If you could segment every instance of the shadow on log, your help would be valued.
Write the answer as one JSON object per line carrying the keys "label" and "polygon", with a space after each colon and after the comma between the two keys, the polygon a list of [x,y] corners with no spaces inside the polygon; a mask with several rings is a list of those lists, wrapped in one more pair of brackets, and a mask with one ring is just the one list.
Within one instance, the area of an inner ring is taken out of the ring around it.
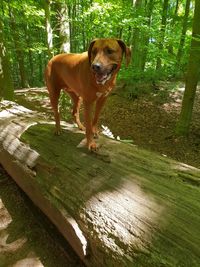
{"label": "shadow on log", "polygon": [[62,136],[53,136],[54,126],[46,121],[44,115],[33,112],[10,102],[5,101],[1,103],[0,124],[0,162],[17,183],[28,195],[37,206],[50,218],[87,266],[95,267],[106,266],[153,266],[200,266],[200,170],[195,168],[139,148],[133,145],[121,143],[101,136],[100,140],[101,148],[99,153],[89,153],[86,148],[78,146],[85,136],[70,125],[64,124]]}

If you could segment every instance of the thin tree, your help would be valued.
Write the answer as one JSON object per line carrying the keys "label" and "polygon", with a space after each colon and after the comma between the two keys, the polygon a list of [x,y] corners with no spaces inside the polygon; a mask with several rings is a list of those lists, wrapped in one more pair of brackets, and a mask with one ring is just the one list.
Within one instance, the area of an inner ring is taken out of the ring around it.
{"label": "thin tree", "polygon": [[68,7],[66,3],[60,2],[58,8],[59,6],[59,15],[58,13],[59,19],[59,36],[61,44],[60,47],[60,52],[63,53],[63,52],[68,53],[70,52],[70,29],[69,20],[68,11]]}
{"label": "thin tree", "polygon": [[0,99],[3,98],[8,100],[12,100],[13,99],[14,91],[13,83],[12,81],[10,69],[10,64],[9,59],[7,53],[6,47],[4,42],[3,29],[3,24],[0,17]]}
{"label": "thin tree", "polygon": [[161,54],[163,50],[164,46],[163,44],[164,44],[165,33],[167,22],[167,18],[168,4],[169,0],[164,0],[162,14],[161,26],[159,42],[158,43],[159,54],[157,58],[156,70],[160,70],[162,65]]}
{"label": "thin tree", "polygon": [[151,24],[152,18],[152,13],[154,6],[154,0],[148,0],[150,1],[146,3],[146,14],[147,22],[146,24],[148,28],[148,32],[145,33],[147,34],[143,37],[144,41],[144,47],[143,52],[141,56],[141,70],[144,71],[147,57],[149,41],[150,37]]}
{"label": "thin tree", "polygon": [[195,0],[195,4],[194,17],[193,24],[192,37],[190,54],[189,59],[187,72],[185,89],[180,116],[178,123],[177,122],[176,133],[178,135],[187,136],[189,133],[189,129],[192,117],[192,113],[194,102],[196,92],[197,84],[199,80],[200,74],[200,29],[199,25],[200,17],[200,2],[199,0]]}
{"label": "thin tree", "polygon": [[[141,34],[141,30],[138,24],[134,29],[133,32],[133,37],[132,44],[134,51],[133,55],[132,56],[132,65],[135,70],[141,70],[141,50],[141,40],[142,42]],[[136,17],[140,17],[143,12],[143,0],[136,0],[134,5],[136,14]]]}
{"label": "thin tree", "polygon": [[28,22],[24,28],[26,41],[26,45],[28,50],[28,55],[29,67],[29,71],[30,69],[29,73],[30,79],[29,77],[30,85],[34,84],[33,83],[34,79],[34,71],[33,58],[33,54],[31,48],[31,31],[29,27]]}
{"label": "thin tree", "polygon": [[[172,18],[170,24],[170,29],[172,32],[177,28],[178,14],[179,4],[179,0],[176,0],[175,6],[174,13],[172,16]],[[168,49],[169,56],[172,57],[170,56],[175,56],[174,49],[174,45],[170,42],[168,45],[167,49]]]}
{"label": "thin tree", "polygon": [[190,4],[191,0],[186,0],[185,13],[183,19],[182,30],[179,46],[177,54],[177,62],[176,67],[180,68],[181,60],[184,48],[185,40],[186,33],[188,24],[188,19],[190,8]]}
{"label": "thin tree", "polygon": [[18,62],[20,78],[21,82],[21,86],[22,88],[29,87],[29,85],[25,68],[24,49],[22,46],[19,36],[19,31],[17,25],[15,16],[14,11],[11,5],[11,4],[10,0],[8,3],[9,11],[10,23],[12,34],[13,39]]}
{"label": "thin tree", "polygon": [[46,26],[47,42],[48,56],[50,59],[53,55],[53,33],[51,25],[50,13],[51,7],[51,0],[43,0],[43,4],[45,13]]}

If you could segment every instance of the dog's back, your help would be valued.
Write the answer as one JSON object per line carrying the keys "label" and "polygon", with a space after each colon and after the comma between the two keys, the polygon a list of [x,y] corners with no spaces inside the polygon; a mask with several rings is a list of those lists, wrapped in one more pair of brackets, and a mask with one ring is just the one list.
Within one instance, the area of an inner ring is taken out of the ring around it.
{"label": "dog's back", "polygon": [[79,54],[60,54],[55,56],[51,59],[47,65],[45,73],[45,77],[48,89],[49,89],[48,83],[49,84],[50,84],[58,90],[61,89],[67,89],[72,90],[74,89],[77,93],[81,94],[83,84],[84,84],[82,80],[83,76],[87,81],[87,76],[90,72],[88,70],[89,68],[88,53],[86,52]]}

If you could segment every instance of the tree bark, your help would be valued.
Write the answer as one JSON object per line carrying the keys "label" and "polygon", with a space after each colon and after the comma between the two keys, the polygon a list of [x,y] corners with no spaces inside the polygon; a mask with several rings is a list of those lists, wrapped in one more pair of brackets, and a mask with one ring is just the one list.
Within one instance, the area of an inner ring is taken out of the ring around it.
{"label": "tree bark", "polygon": [[16,22],[15,20],[15,16],[13,11],[10,5],[10,1],[9,4],[9,12],[11,29],[14,42],[16,54],[17,55],[17,59],[19,67],[19,72],[20,76],[21,86],[22,88],[26,88],[30,86],[29,85],[26,72],[25,70],[25,66],[24,53],[21,43],[20,44],[19,32],[17,28]]}
{"label": "tree bark", "polygon": [[[144,71],[145,69],[146,60],[148,51],[149,39],[150,37],[149,32],[143,37],[144,39],[144,48],[143,52],[141,56],[141,70]],[[146,10],[147,22],[147,26],[150,31],[151,25],[152,13],[154,5],[154,0],[149,0],[149,1],[146,5]]]}
{"label": "tree bark", "polygon": [[162,66],[162,63],[161,56],[164,46],[165,29],[166,29],[167,18],[168,4],[169,0],[164,0],[163,8],[162,13],[162,19],[161,24],[160,35],[158,44],[159,54],[157,58],[156,69],[156,70],[160,71]]}
{"label": "tree bark", "polygon": [[0,101],[3,97],[5,99],[12,100],[13,98],[14,93],[14,89],[11,74],[11,68],[9,60],[7,53],[6,47],[4,42],[3,29],[3,24],[1,18],[0,19]]}
{"label": "tree bark", "polygon": [[63,2],[59,3],[59,35],[61,44],[60,47],[60,52],[63,53],[69,53],[70,51],[70,31],[69,18],[68,7],[66,3],[61,3]]}
{"label": "tree bark", "polygon": [[192,113],[194,102],[196,92],[197,84],[199,80],[200,74],[200,29],[199,25],[200,17],[200,1],[196,0],[195,3],[195,7],[193,24],[193,28],[191,46],[189,59],[187,71],[186,78],[185,90],[182,105],[182,107],[179,120],[177,124],[176,130],[176,134],[186,136],[189,134],[189,130],[192,117]]}
{"label": "tree bark", "polygon": [[[132,61],[132,65],[135,71],[141,71],[141,58],[142,56],[141,47],[142,43],[141,45],[142,40],[141,31],[138,25],[133,31],[133,39],[132,43],[133,49]],[[137,16],[142,15],[139,13],[141,13],[143,2],[143,0],[136,0],[135,3],[135,8]]]}
{"label": "tree bark", "polygon": [[76,20],[75,20],[77,16],[78,3],[76,2],[79,0],[75,0],[72,4],[71,14],[72,22],[71,26],[72,28],[71,27],[72,31],[72,39],[73,47],[72,45],[73,49],[73,52],[75,53],[79,52],[77,50],[78,39],[77,41],[77,34],[78,30],[77,27]]}
{"label": "tree bark", "polygon": [[26,38],[26,42],[28,50],[29,67],[30,71],[29,70],[29,74],[30,80],[29,78],[30,86],[33,86],[34,78],[34,71],[33,56],[31,49],[31,42],[30,29],[28,24],[26,24],[25,30]]}
{"label": "tree bark", "polygon": [[68,4],[69,26],[70,38],[70,51],[74,53],[79,52],[78,50],[77,52],[77,34],[79,31],[79,29],[77,29],[77,25],[76,24],[75,19],[77,15],[77,4],[78,6],[77,0],[75,0]]}
{"label": "tree bark", "polygon": [[[178,24],[176,24],[178,17],[178,16],[179,0],[176,0],[175,11],[174,9],[173,19],[171,20],[170,27],[172,30],[173,32],[173,28],[174,30],[177,26],[176,25]],[[170,56],[175,56],[174,50],[174,46],[170,43],[167,48],[168,50],[169,56],[172,57]]]}
{"label": "tree bark", "polygon": [[51,25],[50,12],[50,10],[51,0],[43,0],[43,2],[45,13],[46,27],[47,41],[47,45],[48,55],[49,59],[53,57],[53,33]]}
{"label": "tree bark", "polygon": [[183,20],[182,28],[182,32],[181,34],[179,46],[177,54],[177,58],[176,69],[178,68],[179,69],[181,65],[181,61],[184,47],[185,42],[185,38],[187,29],[188,19],[190,8],[190,4],[191,0],[186,0],[185,12]]}

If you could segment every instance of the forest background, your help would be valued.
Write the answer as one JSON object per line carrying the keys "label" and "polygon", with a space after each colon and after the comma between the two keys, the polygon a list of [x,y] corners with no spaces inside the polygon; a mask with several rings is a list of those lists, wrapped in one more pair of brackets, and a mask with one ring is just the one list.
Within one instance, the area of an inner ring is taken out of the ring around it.
{"label": "forest background", "polygon": [[[153,153],[143,152],[142,148],[158,153],[162,156],[172,158],[200,169],[200,89],[197,85],[200,77],[200,0],[0,0],[0,111],[5,108],[1,101],[5,99],[12,100],[31,109],[42,112],[47,121],[54,119],[49,108],[49,100],[44,82],[44,70],[48,61],[52,56],[62,52],[73,53],[86,51],[92,39],[100,37],[112,37],[122,39],[127,45],[132,47],[132,58],[129,67],[122,66],[118,76],[117,88],[109,97],[100,118],[101,123],[109,128],[115,137],[120,137],[122,142],[132,142],[126,153],[120,150],[121,155],[127,158],[127,164],[132,164],[131,169],[135,168],[136,178],[145,172],[145,177],[136,183],[142,187],[140,191],[151,196],[155,195],[155,199],[169,209],[161,209],[167,216],[159,216],[159,221],[163,222],[156,234],[147,235],[152,239],[146,244],[142,244],[140,234],[138,239],[143,251],[139,253],[138,246],[135,255],[139,257],[138,265],[143,259],[151,262],[153,267],[157,264],[172,266],[176,263],[183,266],[195,266],[190,262],[199,262],[199,178],[195,176],[198,171],[183,164],[172,164],[168,167],[163,167],[166,161],[159,157],[159,162],[154,163]],[[46,234],[42,234],[41,229],[43,219],[36,218],[39,223],[39,230],[34,231],[35,222],[28,222],[24,211],[19,211],[21,205],[18,196],[22,194],[17,191],[8,190],[11,184],[7,179],[2,178],[0,193],[14,220],[17,209],[19,220],[18,224],[9,225],[9,232],[20,228],[36,245],[28,245],[32,252],[25,255],[33,255],[32,249],[36,247],[37,261],[41,255],[44,262],[48,261],[43,244],[48,244],[47,249],[53,256],[58,266],[66,266],[58,263],[56,245],[52,250]],[[49,157],[55,160],[56,168],[49,168],[53,172],[58,170],[59,156],[64,168],[62,155],[69,155],[67,148],[70,138],[67,142],[65,133],[56,143],[50,129],[44,125],[45,132],[48,136],[47,141],[37,130],[33,129],[30,142],[39,140],[39,145],[49,152],[49,146],[53,145]],[[88,162],[89,170],[87,176],[93,186],[97,185],[95,176],[100,177],[100,183],[104,179],[95,164]],[[119,181],[120,173],[112,172],[111,164],[104,163],[109,167],[109,179],[114,177],[115,188],[119,192],[124,192]],[[8,137],[16,137],[10,126],[8,136],[2,131],[2,136],[8,139],[13,151],[13,144]],[[126,161],[117,169],[123,173],[123,183],[126,166]],[[14,261],[10,254],[3,253],[3,260]],[[65,108],[69,103],[62,97],[61,106],[69,111],[70,107]],[[8,242],[1,243],[1,247],[11,247],[10,236]],[[51,236],[51,240],[55,240],[54,232],[50,226]],[[140,149],[133,150],[134,155],[129,153],[135,145]],[[67,171],[73,170],[66,160]],[[180,168],[180,172],[174,173],[175,165]],[[147,213],[147,221],[144,225],[150,225]],[[14,232],[14,237],[21,237],[18,233]],[[100,166],[104,166],[102,161],[98,159]],[[45,162],[45,173],[49,169]],[[117,237],[117,244],[122,241]],[[61,193],[55,191],[59,198]],[[106,180],[106,184],[110,186],[110,182]],[[151,230],[157,229],[152,225]],[[41,238],[34,241],[36,236]],[[188,174],[184,170],[191,170]],[[10,262],[6,266],[15,264]],[[76,172],[80,169],[75,166]],[[150,246],[150,251],[145,250]],[[2,172],[0,165],[0,177]],[[86,178],[82,176],[84,183]],[[25,210],[33,210],[29,207]],[[156,216],[153,220],[157,221]]]}
{"label": "forest background", "polygon": [[44,85],[43,73],[46,63],[53,55],[64,52],[81,52],[87,50],[90,41],[97,37],[111,37],[123,39],[127,45],[131,46],[133,53],[130,67],[126,70],[123,66],[118,78],[130,84],[144,80],[155,85],[158,80],[181,79],[190,78],[186,84],[186,94],[177,130],[181,134],[187,134],[196,90],[196,86],[199,78],[200,52],[199,36],[200,6],[199,0],[112,0],[108,1],[102,0],[41,0],[37,1],[31,0],[2,0],[0,4],[0,57],[1,61],[0,84],[0,96],[9,99],[13,98],[14,88],[40,87]]}

